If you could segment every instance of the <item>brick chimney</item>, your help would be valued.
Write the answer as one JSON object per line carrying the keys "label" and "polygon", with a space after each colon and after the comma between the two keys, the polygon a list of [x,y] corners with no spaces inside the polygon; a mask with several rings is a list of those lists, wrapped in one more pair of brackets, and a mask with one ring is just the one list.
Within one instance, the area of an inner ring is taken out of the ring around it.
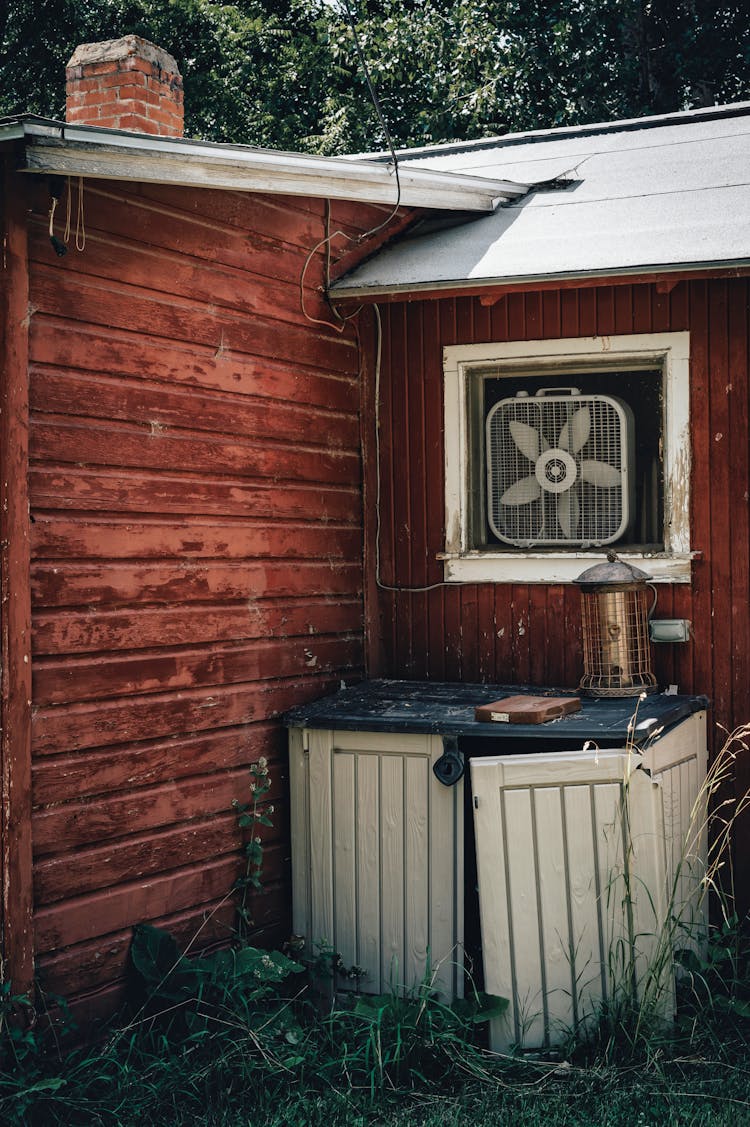
{"label": "brick chimney", "polygon": [[129,35],[119,39],[81,45],[74,52],[66,68],[66,119],[68,123],[113,128],[166,136],[183,136],[183,84],[175,59],[164,50],[135,35]]}

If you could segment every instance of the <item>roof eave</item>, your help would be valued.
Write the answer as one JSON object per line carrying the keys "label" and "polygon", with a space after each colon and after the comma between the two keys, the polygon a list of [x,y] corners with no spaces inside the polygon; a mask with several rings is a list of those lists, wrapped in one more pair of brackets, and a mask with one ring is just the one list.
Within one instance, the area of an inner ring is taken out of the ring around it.
{"label": "roof eave", "polygon": [[615,266],[605,269],[572,271],[486,278],[447,279],[390,284],[368,284],[356,285],[345,277],[330,284],[330,295],[333,300],[349,299],[359,301],[379,298],[397,300],[406,298],[437,297],[442,293],[453,293],[459,291],[476,294],[500,289],[506,291],[539,288],[553,288],[590,282],[619,280],[630,281],[665,275],[717,272],[722,276],[732,273],[744,274],[750,271],[750,259],[745,259],[650,264],[626,267]]}
{"label": "roof eave", "polygon": [[52,123],[13,121],[0,128],[0,140],[26,138],[24,171],[35,173],[298,195],[381,204],[448,210],[492,212],[498,201],[522,196],[527,187],[509,181],[420,169],[399,170],[400,192],[393,167],[365,162],[206,143]]}

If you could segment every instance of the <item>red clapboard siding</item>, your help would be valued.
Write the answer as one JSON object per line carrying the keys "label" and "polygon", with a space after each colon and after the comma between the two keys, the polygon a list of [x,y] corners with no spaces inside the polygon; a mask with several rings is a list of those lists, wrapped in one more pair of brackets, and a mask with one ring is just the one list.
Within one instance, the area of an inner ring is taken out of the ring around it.
{"label": "red clapboard siding", "polygon": [[269,642],[239,643],[235,646],[207,645],[200,647],[177,647],[156,652],[143,651],[125,656],[99,655],[76,658],[39,660],[35,667],[35,697],[40,706],[83,700],[105,699],[182,688],[192,688],[195,684],[223,686],[272,679],[291,674],[299,675],[312,668],[331,672],[343,668],[361,665],[362,639],[343,637],[330,638],[285,639]]}
{"label": "red clapboard siding", "polygon": [[[69,948],[40,954],[37,963],[39,972],[48,990],[64,996],[70,995],[84,981],[90,991],[118,980],[124,974],[132,935],[132,927]],[[180,912],[162,918],[158,922],[167,928],[184,946],[198,933],[201,949],[226,939],[232,928],[234,907],[231,901],[219,901],[197,906],[186,913]]]}
{"label": "red clapboard siding", "polygon": [[31,274],[30,297],[32,304],[61,319],[143,333],[152,337],[156,346],[161,339],[195,343],[211,346],[218,351],[226,349],[293,363],[297,359],[314,367],[346,373],[356,366],[356,347],[354,342],[324,327],[313,333],[308,324],[293,325],[283,321],[212,305],[208,302],[172,297],[167,290],[147,290],[120,280],[85,279],[71,272],[57,272],[54,265],[41,264]]}
{"label": "red clapboard siding", "polygon": [[[68,852],[80,846],[90,846],[101,841],[111,842],[125,836],[129,842],[134,834],[186,822],[193,822],[213,814],[220,815],[231,812],[233,798],[250,796],[244,771],[217,774],[209,779],[203,777],[105,796],[98,796],[96,801],[71,802],[39,812],[34,817],[35,855],[39,856],[53,852]],[[268,795],[272,802],[281,796],[283,784],[276,779]],[[235,844],[237,839],[235,829],[227,829],[228,840]],[[178,867],[179,860],[165,868]],[[61,842],[65,842],[65,849],[61,850]]]}
{"label": "red clapboard siding", "polygon": [[349,450],[357,439],[358,423],[354,413],[316,409],[303,402],[269,402],[265,399],[234,394],[199,394],[195,388],[178,388],[110,377],[104,379],[100,373],[92,375],[66,370],[55,371],[48,367],[32,369],[30,393],[31,409],[52,416],[80,415],[85,402],[87,419],[121,420],[148,427],[155,437],[169,433],[173,427],[257,440],[258,437],[290,443],[304,443]]}
{"label": "red clapboard siding", "polygon": [[[337,207],[328,219],[323,202],[99,182],[85,187],[86,249],[58,260],[49,247],[45,185],[33,186],[29,235],[29,472],[33,646],[32,783],[36,955],[43,982],[71,998],[77,1013],[104,1013],[121,995],[131,928],[141,920],[163,924],[196,949],[227,940],[232,930],[232,885],[242,866],[241,837],[232,803],[250,797],[248,765],[265,755],[272,780],[273,828],[264,830],[266,888],[250,903],[258,940],[279,942],[290,927],[287,735],[276,719],[282,711],[363,674],[362,525],[358,346],[353,326],[341,332],[321,298],[324,264],[322,247],[302,273],[308,254],[325,236],[327,222],[353,236],[387,217],[388,209]],[[335,236],[332,259],[347,253],[347,237]]]}
{"label": "red clapboard siding", "polygon": [[184,736],[225,727],[244,725],[276,717],[292,705],[326,695],[338,687],[342,675],[355,674],[360,670],[342,669],[338,678],[320,674],[313,667],[303,679],[289,678],[271,682],[209,687],[129,698],[35,709],[32,718],[33,747],[37,756],[56,755],[63,750],[74,751],[177,735]]}
{"label": "red clapboard siding", "polygon": [[[30,355],[35,364],[64,367],[71,378],[94,372],[98,383],[106,376],[114,382],[105,384],[101,394],[110,394],[116,377],[140,382],[141,391],[149,395],[163,394],[165,388],[199,394],[198,407],[213,400],[218,411],[226,401],[215,395],[201,396],[202,391],[225,391],[242,398],[246,411],[253,407],[256,399],[269,399],[281,407],[282,417],[293,402],[330,410],[357,412],[359,390],[353,374],[322,372],[298,362],[284,362],[234,351],[221,342],[213,347],[195,342],[160,340],[157,350],[140,334],[76,322],[67,323],[37,310],[30,325],[29,342]],[[138,411],[138,395],[131,409]]]}
{"label": "red clapboard siding", "polygon": [[39,464],[30,469],[29,484],[36,505],[41,509],[62,509],[67,513],[90,510],[114,513],[142,513],[149,517],[157,513],[278,518],[358,523],[361,518],[359,491],[355,488],[336,488],[324,489],[284,482],[269,485],[264,482],[249,484],[243,480],[209,479],[166,471],[162,474],[131,472],[126,475],[105,469],[93,472],[73,466],[57,468]]}
{"label": "red clapboard siding", "polygon": [[[90,992],[73,1000],[72,1010],[76,1019],[84,1028],[88,1021],[109,1017],[113,1007],[122,1003],[125,989],[124,976],[133,929],[127,928],[68,948],[41,954],[37,961],[38,971],[48,990],[66,997],[79,990],[82,980]],[[171,913],[146,921],[169,930],[183,948],[191,944],[193,954],[198,949],[212,948],[223,943],[232,932],[234,908],[230,898],[226,896],[193,906],[188,911]],[[259,934],[277,943],[285,937],[284,933],[266,922],[285,917],[287,890],[282,882],[268,883],[261,897],[251,898],[251,907]]]}
{"label": "red clapboard siding", "polygon": [[30,447],[30,456],[36,460],[54,464],[71,463],[120,469],[146,469],[159,471],[191,473],[197,468],[208,473],[241,478],[286,478],[299,481],[312,481],[324,485],[346,485],[358,473],[358,457],[355,451],[340,450],[326,451],[306,445],[281,443],[261,449],[252,439],[223,441],[214,436],[167,432],[156,421],[147,427],[125,424],[105,426],[95,420],[83,419],[73,421],[37,414]]}
{"label": "red clapboard siding", "polygon": [[[52,857],[40,857],[35,867],[35,901],[38,906],[126,881],[231,853],[236,854],[241,842],[236,815],[217,813],[214,817],[209,807],[203,820],[199,817],[188,823],[165,829],[130,835],[113,850],[111,844],[79,848],[69,854],[58,854]],[[266,842],[274,832],[288,837],[288,804],[283,804],[277,799],[274,805],[275,830],[259,827],[256,835]],[[265,865],[273,868],[273,854],[270,848],[263,857]],[[281,847],[277,842],[271,849],[278,851]]]}
{"label": "red clapboard siding", "polygon": [[[257,255],[245,255],[245,266],[224,267],[215,262],[199,262],[177,252],[155,251],[132,239],[111,237],[109,233],[103,236],[90,228],[87,232],[86,255],[62,265],[60,269],[93,282],[101,278],[106,284],[111,275],[111,262],[114,254],[121,263],[123,275],[131,286],[137,285],[160,296],[167,292],[178,298],[202,301],[221,308],[304,324],[299,298],[299,279],[294,276],[285,281],[272,277],[273,255],[268,253],[264,271],[258,271]],[[45,253],[48,236],[45,224],[37,219],[30,232],[32,253],[40,260]],[[306,308],[318,317],[326,309],[320,294],[306,279]],[[252,287],[246,285],[249,266],[258,282]],[[165,290],[163,282],[166,275],[169,279],[169,289]]]}
{"label": "red clapboard siding", "polygon": [[218,641],[241,641],[253,638],[284,637],[304,635],[356,633],[362,626],[362,609],[359,600],[309,598],[302,606],[297,600],[264,600],[173,608],[152,607],[123,611],[44,612],[36,615],[33,622],[34,654],[66,654],[103,651],[114,644],[117,650],[134,650],[167,644],[171,646]]}
{"label": "red clapboard siding", "polygon": [[[442,575],[438,555],[444,547],[442,398],[442,348],[447,345],[508,340],[689,330],[691,334],[691,421],[692,443],[691,540],[702,556],[693,563],[691,584],[659,587],[659,615],[690,618],[695,636],[689,645],[654,647],[659,681],[678,684],[681,691],[707,694],[713,702],[712,721],[729,729],[750,720],[750,637],[748,365],[748,280],[740,279],[682,280],[667,294],[646,283],[506,294],[488,308],[472,297],[389,303],[382,308],[384,333],[381,382],[381,574],[385,583],[406,587],[440,582]],[[384,656],[375,672],[391,677],[476,678],[573,686],[581,675],[579,592],[573,587],[511,585],[447,587],[427,593],[380,592]],[[737,833],[735,851],[743,907],[750,903],[750,828],[746,821]],[[750,783],[750,767],[738,764],[737,792]]]}
{"label": "red clapboard siding", "polygon": [[78,752],[68,755],[39,757],[33,767],[33,805],[41,810],[54,803],[78,801],[82,794],[93,796],[119,791],[124,773],[133,789],[194,776],[211,775],[238,768],[264,755],[273,763],[284,763],[287,736],[279,726],[271,723],[258,723],[250,725],[226,728],[176,740],[172,738],[140,742],[119,748],[115,757],[109,748]]}

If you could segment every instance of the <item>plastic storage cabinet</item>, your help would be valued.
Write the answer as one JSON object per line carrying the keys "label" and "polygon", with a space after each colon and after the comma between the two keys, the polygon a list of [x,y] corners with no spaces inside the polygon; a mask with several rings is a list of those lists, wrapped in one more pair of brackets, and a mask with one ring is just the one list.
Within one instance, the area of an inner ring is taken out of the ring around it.
{"label": "plastic storage cabinet", "polygon": [[475,758],[471,763],[485,989],[511,1000],[506,1015],[492,1024],[492,1046],[500,1052],[514,1044],[530,1050],[561,1042],[568,1031],[593,1021],[603,1002],[614,1002],[635,991],[664,1019],[671,1020],[674,1002],[672,948],[703,945],[706,903],[702,887],[706,853],[705,814],[699,797],[706,771],[705,712],[683,721],[642,752],[612,750]]}
{"label": "plastic storage cabinet", "polygon": [[[339,953],[345,966],[364,969],[355,988],[372,994],[418,983],[429,969],[443,998],[463,994],[462,944],[464,931],[464,785],[472,784],[485,989],[511,1000],[506,1017],[492,1027],[494,1048],[543,1048],[563,1039],[568,1028],[591,1018],[613,995],[631,969],[642,991],[667,917],[682,921],[674,937],[676,945],[701,944],[705,925],[700,890],[705,860],[705,833],[695,834],[692,812],[707,771],[704,698],[650,696],[640,707],[637,729],[630,731],[632,701],[584,701],[581,712],[546,725],[477,724],[473,706],[519,690],[515,687],[369,682],[289,713],[292,824],[293,926],[312,948],[322,943]],[[448,746],[463,750],[469,762],[466,779],[454,787],[442,786],[431,770]],[[673,969],[668,949],[658,981],[659,1005],[665,1017],[671,1017]],[[589,738],[603,750],[581,750]]]}

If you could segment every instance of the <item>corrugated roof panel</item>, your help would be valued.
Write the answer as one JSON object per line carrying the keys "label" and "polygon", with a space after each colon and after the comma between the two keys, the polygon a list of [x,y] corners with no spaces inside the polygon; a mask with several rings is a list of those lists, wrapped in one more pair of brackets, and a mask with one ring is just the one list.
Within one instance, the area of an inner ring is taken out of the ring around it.
{"label": "corrugated roof panel", "polygon": [[479,150],[422,155],[407,164],[537,183],[564,176],[574,182],[562,190],[541,189],[498,209],[495,214],[470,224],[401,241],[386,249],[333,287],[339,293],[372,293],[536,279],[547,276],[565,277],[750,262],[750,107],[742,114],[661,125],[586,135],[549,135]]}

